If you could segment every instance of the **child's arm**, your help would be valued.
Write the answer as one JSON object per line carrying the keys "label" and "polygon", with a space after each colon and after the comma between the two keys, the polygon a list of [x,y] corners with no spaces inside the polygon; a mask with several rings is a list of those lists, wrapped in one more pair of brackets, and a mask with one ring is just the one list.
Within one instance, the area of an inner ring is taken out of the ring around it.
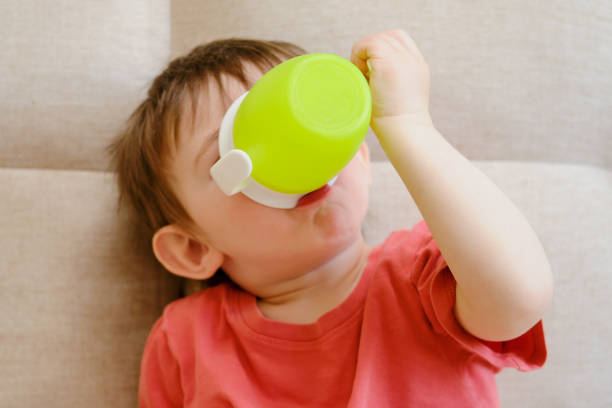
{"label": "child's arm", "polygon": [[[488,340],[501,341],[517,337],[528,330],[540,319],[552,296],[552,276],[549,264],[541,244],[533,230],[521,213],[497,186],[448,143],[432,124],[428,109],[429,89],[429,74],[427,65],[412,39],[403,31],[397,30],[380,33],[363,39],[354,45],[351,60],[369,77],[373,103],[372,127],[387,155],[417,204],[457,283],[455,314],[461,325],[475,336]],[[368,60],[371,66],[370,73],[366,64]]]}

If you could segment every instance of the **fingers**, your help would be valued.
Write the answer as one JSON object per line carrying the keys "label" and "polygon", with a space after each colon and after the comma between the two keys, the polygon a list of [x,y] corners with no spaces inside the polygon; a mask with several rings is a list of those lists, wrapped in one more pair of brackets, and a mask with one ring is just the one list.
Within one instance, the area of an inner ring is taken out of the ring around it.
{"label": "fingers", "polygon": [[424,59],[413,39],[404,31],[399,29],[382,32],[365,37],[356,42],[352,49],[350,59],[364,74],[368,74],[368,67],[367,62],[371,59],[383,58],[392,53],[403,52],[408,52],[418,58],[419,60],[424,61]]}
{"label": "fingers", "polygon": [[351,60],[364,74],[368,72],[367,61],[371,59],[382,58],[386,55],[388,55],[393,49],[391,45],[385,41],[381,41],[380,35],[372,35],[363,38],[356,42],[351,51]]}
{"label": "fingers", "polygon": [[367,63],[371,55],[371,49],[370,51],[365,43],[365,38],[358,41],[353,47],[351,51],[351,55],[350,60],[363,74],[367,74],[369,70]]}
{"label": "fingers", "polygon": [[401,30],[394,30],[395,35],[398,41],[400,41],[404,46],[409,51],[414,55],[424,61],[424,58],[419,49],[416,43],[405,31]]}

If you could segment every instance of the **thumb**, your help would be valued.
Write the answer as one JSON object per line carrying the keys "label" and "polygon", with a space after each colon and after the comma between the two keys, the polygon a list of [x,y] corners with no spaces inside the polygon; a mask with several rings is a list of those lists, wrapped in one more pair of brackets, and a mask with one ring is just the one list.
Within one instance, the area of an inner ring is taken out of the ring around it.
{"label": "thumb", "polygon": [[370,37],[365,37],[360,40],[356,42],[354,46],[352,47],[350,60],[367,78],[372,68],[370,58],[374,57],[373,48],[370,41]]}

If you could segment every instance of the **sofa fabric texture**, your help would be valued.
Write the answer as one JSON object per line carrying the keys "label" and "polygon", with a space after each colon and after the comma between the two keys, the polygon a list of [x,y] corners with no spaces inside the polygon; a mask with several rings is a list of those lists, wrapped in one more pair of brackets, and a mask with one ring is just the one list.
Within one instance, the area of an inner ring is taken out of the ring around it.
{"label": "sofa fabric texture", "polygon": [[[519,207],[539,235],[552,265],[556,292],[544,319],[549,360],[543,369],[525,374],[510,370],[498,374],[500,398],[503,407],[611,407],[612,354],[610,350],[612,307],[612,96],[612,4],[607,0],[495,1],[342,1],[150,0],[87,2],[60,0],[50,5],[40,0],[7,0],[0,3],[0,27],[3,62],[0,66],[0,250],[0,311],[0,406],[95,407],[135,407],[140,359],[148,332],[166,304],[199,286],[172,276],[153,260],[149,243],[139,238],[132,216],[116,207],[117,193],[104,148],[145,95],[151,81],[173,58],[204,42],[231,36],[292,41],[311,52],[329,52],[348,58],[355,40],[385,29],[402,28],[414,38],[429,64],[431,75],[431,110],[435,125],[455,147],[485,172]],[[367,139],[373,158],[370,206],[363,228],[367,242],[374,245],[395,229],[411,227],[423,217],[370,131]]]}

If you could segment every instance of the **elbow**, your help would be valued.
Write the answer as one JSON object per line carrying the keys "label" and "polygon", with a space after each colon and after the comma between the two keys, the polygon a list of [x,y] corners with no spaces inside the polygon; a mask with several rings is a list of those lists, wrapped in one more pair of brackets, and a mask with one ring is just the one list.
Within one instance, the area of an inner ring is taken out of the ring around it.
{"label": "elbow", "polygon": [[540,245],[540,251],[525,260],[524,269],[529,272],[525,277],[523,286],[524,296],[522,296],[522,304],[517,305],[530,319],[533,323],[530,328],[542,318],[552,301],[554,289],[554,283],[552,269],[547,257],[542,247]]}
{"label": "elbow", "polygon": [[532,279],[525,282],[524,284],[515,286],[512,290],[507,293],[508,297],[498,305],[502,308],[498,313],[494,322],[490,322],[490,329],[482,334],[481,338],[491,341],[508,341],[519,337],[528,331],[542,319],[552,300],[554,289],[552,275],[549,267],[543,271],[539,270],[537,274],[538,279]]}
{"label": "elbow", "polygon": [[511,307],[522,330],[519,335],[527,331],[543,318],[544,314],[552,302],[554,287],[552,269],[542,243],[534,235],[532,240],[526,238],[518,251],[511,254],[514,261],[505,263],[510,268],[508,276],[514,276],[513,283],[508,282],[510,288],[509,293],[511,297],[506,299]]}
{"label": "elbow", "polygon": [[534,276],[527,285],[524,307],[526,312],[530,313],[535,321],[534,323],[540,320],[552,301],[554,289],[554,282],[551,267],[546,259],[543,266],[538,269],[538,273],[534,273]]}
{"label": "elbow", "polygon": [[543,318],[544,314],[550,305],[553,297],[554,287],[551,269],[547,266],[544,270],[539,271],[537,278],[522,286],[519,292],[515,294],[515,301],[513,309],[513,314],[511,328],[505,337],[514,338],[518,337],[529,330]]}
{"label": "elbow", "polygon": [[[542,319],[552,300],[554,288],[551,269],[547,260],[543,258],[545,262],[537,262],[523,263],[517,262],[505,264],[506,268],[493,274],[494,278],[475,292],[466,292],[464,287],[458,283],[456,287],[456,295],[455,314],[461,326],[475,336],[481,339],[491,341],[507,341],[519,337],[528,331]],[[509,277],[501,280],[500,276]]]}

